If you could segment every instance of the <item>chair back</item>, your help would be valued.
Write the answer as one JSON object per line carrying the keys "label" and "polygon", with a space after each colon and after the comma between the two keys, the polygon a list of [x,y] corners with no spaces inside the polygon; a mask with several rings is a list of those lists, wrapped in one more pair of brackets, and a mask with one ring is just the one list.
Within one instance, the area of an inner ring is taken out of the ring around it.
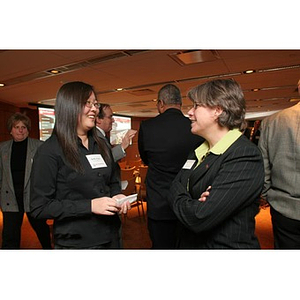
{"label": "chair back", "polygon": [[142,165],[139,168],[139,173],[141,180],[141,188],[144,189],[145,189],[145,179],[147,174],[148,168],[148,166]]}
{"label": "chair back", "polygon": [[132,167],[134,166],[135,167],[138,169],[141,165],[142,164],[142,160],[140,159],[136,160],[129,160],[128,163],[129,166]]}
{"label": "chair back", "polygon": [[121,168],[121,180],[123,185],[125,180],[126,182],[127,180],[127,186],[123,191],[122,189],[122,193],[126,195],[130,195],[136,192],[135,180],[136,178],[134,172],[136,168],[134,167],[130,168],[124,168],[126,169]]}
{"label": "chair back", "polygon": [[129,178],[125,180],[128,182],[127,187],[123,190],[122,191],[123,194],[127,196],[131,195],[132,194],[136,193],[135,177],[131,177],[133,178]]}
{"label": "chair back", "polygon": [[128,163],[124,160],[125,161],[120,160],[122,161],[118,161],[118,163],[121,169],[125,169],[127,164]]}
{"label": "chair back", "polygon": [[133,167],[129,168],[121,168],[121,181],[129,179],[133,177],[136,177],[134,176],[134,172],[136,168],[137,167]]}

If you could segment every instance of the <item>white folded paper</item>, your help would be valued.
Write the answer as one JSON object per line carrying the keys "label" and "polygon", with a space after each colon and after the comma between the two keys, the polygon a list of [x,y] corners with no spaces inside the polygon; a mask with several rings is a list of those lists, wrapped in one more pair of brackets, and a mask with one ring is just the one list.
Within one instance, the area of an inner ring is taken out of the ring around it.
{"label": "white folded paper", "polygon": [[123,203],[127,201],[129,201],[131,203],[135,202],[137,199],[137,194],[134,194],[130,195],[124,198],[116,200],[117,202],[117,204],[121,205]]}

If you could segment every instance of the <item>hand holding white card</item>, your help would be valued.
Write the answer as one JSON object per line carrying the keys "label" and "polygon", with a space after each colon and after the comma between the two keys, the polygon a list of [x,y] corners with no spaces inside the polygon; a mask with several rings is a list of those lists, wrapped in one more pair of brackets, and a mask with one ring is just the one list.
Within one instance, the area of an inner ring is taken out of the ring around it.
{"label": "hand holding white card", "polygon": [[125,202],[128,201],[131,203],[135,202],[137,199],[137,194],[133,194],[131,195],[130,195],[121,199],[118,199],[116,200],[118,205],[120,205]]}

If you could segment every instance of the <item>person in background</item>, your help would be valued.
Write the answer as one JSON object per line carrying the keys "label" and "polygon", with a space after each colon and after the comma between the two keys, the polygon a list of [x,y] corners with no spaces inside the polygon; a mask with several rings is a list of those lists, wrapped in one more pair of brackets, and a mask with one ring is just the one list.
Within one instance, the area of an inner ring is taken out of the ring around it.
{"label": "person in background", "polygon": [[254,122],[254,126],[251,132],[250,140],[255,144],[258,145],[260,136],[260,130],[261,120],[257,120]]}
{"label": "person in background", "polygon": [[192,123],[191,132],[205,138],[205,142],[190,155],[186,163],[172,184],[168,198],[171,208],[181,224],[178,237],[178,248],[193,249],[246,249],[261,248],[255,233],[255,217],[259,210],[259,199],[263,187],[264,173],[262,156],[257,146],[241,133],[246,126],[245,115],[246,108],[244,96],[239,84],[232,80],[213,80],[189,90],[188,96],[193,102],[193,108],[187,113]]}
{"label": "person in background", "polygon": [[125,213],[131,208],[128,201],[118,205],[117,200],[125,197],[121,192],[120,184],[111,152],[102,140],[98,138],[95,122],[99,106],[92,86],[82,82],[70,82],[63,85],[58,91],[55,106],[56,121],[52,135],[38,150],[34,158],[32,170],[32,184],[31,188],[32,196],[31,206],[32,214],[35,218],[46,218],[53,219],[55,249],[120,249],[119,229],[121,224],[118,214]]}
{"label": "person in background", "polygon": [[2,245],[2,249],[19,249],[21,241],[21,228],[23,221],[24,213],[26,213],[27,217],[39,240],[43,249],[51,249],[51,241],[50,230],[45,219],[39,220],[32,218],[30,211],[30,176],[33,158],[37,149],[42,143],[42,141],[28,137],[31,126],[31,121],[28,116],[20,113],[14,113],[8,120],[7,124],[8,132],[12,135],[12,140],[7,141],[0,143],[0,179],[1,199],[0,204],[3,216]]}
{"label": "person in background", "polygon": [[[118,173],[119,179],[121,182],[121,171],[118,162],[120,160],[126,156],[126,152],[125,151],[130,144],[131,140],[135,135],[137,131],[131,129],[127,131],[122,140],[121,144],[111,145],[109,138],[112,128],[114,121],[113,112],[109,104],[104,103],[100,103],[99,107],[99,111],[97,115],[96,122],[97,134],[99,138],[103,140],[109,149],[111,150]],[[123,242],[122,238],[123,234],[120,226],[119,237],[120,235],[120,244],[123,248]],[[122,186],[122,181],[121,184]]]}
{"label": "person in background", "polygon": [[[300,184],[299,186],[300,173],[299,169],[300,163],[300,103],[297,104],[289,108],[283,110],[266,118],[262,122],[260,139],[258,144],[263,156],[265,172],[265,179],[262,197],[269,203],[272,220],[274,239],[274,249],[300,249]],[[300,79],[298,82],[298,91],[300,96]]]}
{"label": "person in background", "polygon": [[126,156],[126,152],[125,151],[130,144],[130,143],[132,139],[135,135],[137,131],[131,129],[127,131],[122,140],[121,144],[114,145],[112,146],[109,141],[109,134],[112,129],[112,125],[114,122],[113,113],[111,108],[109,104],[103,104],[101,103],[99,108],[99,112],[96,119],[96,126],[98,130],[98,136],[105,141],[108,147],[111,148],[111,149],[115,163]]}
{"label": "person in background", "polygon": [[203,142],[202,138],[192,134],[190,129],[191,123],[189,119],[183,115],[181,110],[182,102],[181,94],[179,88],[172,84],[168,84],[159,89],[158,96],[157,107],[159,115],[154,118],[141,122],[138,139],[138,145],[140,156],[144,164],[149,166],[145,182],[146,186],[146,194],[148,225],[149,234],[152,241],[152,249],[171,249],[175,248],[177,223],[176,218],[167,201],[167,196],[171,183],[184,164],[189,153]]}

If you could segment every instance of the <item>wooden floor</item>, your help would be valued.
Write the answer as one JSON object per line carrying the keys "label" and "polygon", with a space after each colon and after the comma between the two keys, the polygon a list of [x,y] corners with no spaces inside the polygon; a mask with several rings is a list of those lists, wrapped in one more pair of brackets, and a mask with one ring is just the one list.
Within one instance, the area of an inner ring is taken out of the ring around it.
{"label": "wooden floor", "polygon": [[[127,217],[122,219],[123,227],[123,245],[124,249],[151,249],[151,242],[148,233],[147,228],[146,217],[143,217],[141,210],[139,215],[136,206],[131,211],[129,211]],[[261,245],[261,249],[273,249],[273,238],[270,214],[269,207],[265,207],[267,208],[262,208],[256,218],[256,232]],[[21,249],[42,249],[37,238],[26,217],[25,217],[23,223],[22,230]],[[2,214],[0,214],[0,232],[2,232]],[[144,203],[144,209],[146,212],[146,203]],[[1,237],[0,233],[0,244],[2,244]]]}

